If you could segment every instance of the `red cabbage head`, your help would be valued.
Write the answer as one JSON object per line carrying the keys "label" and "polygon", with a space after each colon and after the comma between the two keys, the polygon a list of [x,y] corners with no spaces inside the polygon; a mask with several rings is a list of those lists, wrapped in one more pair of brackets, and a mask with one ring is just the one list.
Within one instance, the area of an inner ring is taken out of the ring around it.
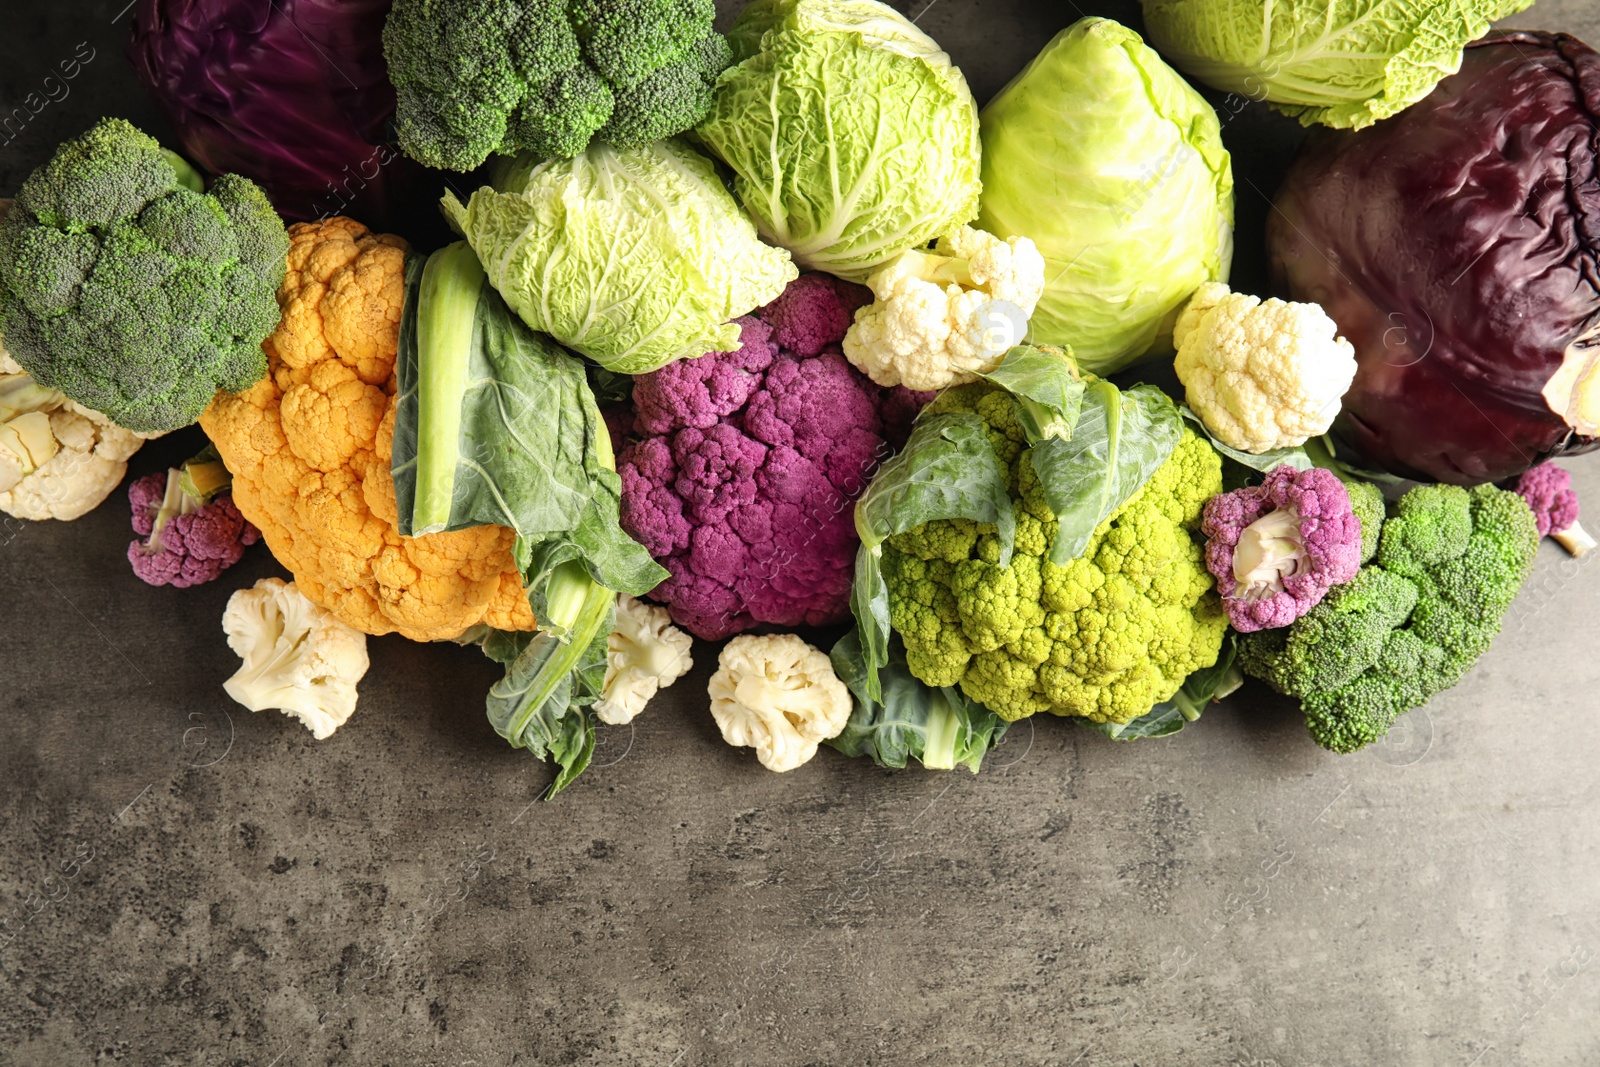
{"label": "red cabbage head", "polygon": [[1407,110],[1359,132],[1318,131],[1309,138],[1286,178],[1268,225],[1269,254],[1276,283],[1294,300],[1320,303],[1355,347],[1360,368],[1332,432],[1373,466],[1407,477],[1468,485],[1513,478],[1547,458],[1594,449],[1600,429],[1600,54],[1569,35],[1513,32],[1492,35],[1467,48],[1460,70]]}
{"label": "red cabbage head", "polygon": [[348,213],[377,228],[386,228],[392,208],[421,176],[421,169],[390,146],[389,126],[396,104],[382,49],[381,34],[392,0],[139,0],[128,51],[133,67],[175,124],[188,158],[212,174],[237,173],[261,185],[281,215],[296,221]]}

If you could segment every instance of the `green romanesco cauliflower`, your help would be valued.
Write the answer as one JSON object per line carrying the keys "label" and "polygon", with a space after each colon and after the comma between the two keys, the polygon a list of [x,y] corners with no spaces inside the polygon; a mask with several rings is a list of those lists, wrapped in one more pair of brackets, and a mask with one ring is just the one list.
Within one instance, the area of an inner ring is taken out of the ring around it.
{"label": "green romanesco cauliflower", "polygon": [[1398,717],[1459,682],[1499,633],[1503,616],[1529,573],[1539,539],[1533,514],[1519,495],[1486,484],[1470,490],[1445,484],[1415,487],[1400,500],[1395,515],[1383,524],[1377,560],[1288,628],[1262,631],[1240,639],[1241,669],[1301,701],[1313,739],[1334,752],[1352,752],[1382,737]]}
{"label": "green romanesco cauliflower", "polygon": [[286,270],[288,236],[261,190],[243,177],[223,176],[205,194],[192,170],[126,121],[106,118],[81,137],[63,144],[52,159],[26,179],[0,229],[0,329],[16,362],[36,380],[131,431],[152,434],[191,425],[218,391],[242,392],[266,375],[266,358],[260,346],[279,320],[276,292]]}
{"label": "green romanesco cauliflower", "polygon": [[1204,502],[1222,490],[1220,458],[1207,442],[1186,429],[1176,450],[1145,486],[1100,525],[1081,556],[1062,568],[1047,559],[1058,526],[1029,465],[1017,401],[1009,393],[985,382],[948,389],[926,411],[973,411],[985,420],[1017,508],[1015,552],[1008,566],[1001,566],[1001,543],[994,526],[963,520],[937,520],[889,538],[883,551],[892,625],[903,638],[910,673],[930,686],[954,686],[1010,722],[1041,712],[1120,724],[1138,718],[1174,695],[1190,673],[1215,664],[1228,625],[1203,562],[1203,540],[1197,533]]}
{"label": "green romanesco cauliflower", "polygon": [[401,147],[426,166],[469,172],[495,154],[530,153],[540,158],[577,156],[596,138],[619,149],[637,147],[693,128],[709,110],[713,84],[733,60],[725,39],[713,31],[713,0],[396,0],[384,31],[385,52],[397,97],[396,119]]}

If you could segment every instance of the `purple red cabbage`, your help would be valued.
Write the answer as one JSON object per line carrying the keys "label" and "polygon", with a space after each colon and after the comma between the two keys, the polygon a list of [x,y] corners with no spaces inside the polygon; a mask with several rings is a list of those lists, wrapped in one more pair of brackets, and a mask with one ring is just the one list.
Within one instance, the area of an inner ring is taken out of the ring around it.
{"label": "purple red cabbage", "polygon": [[389,82],[380,37],[392,0],[139,0],[128,51],[136,72],[174,122],[187,156],[211,174],[237,173],[263,186],[279,213],[294,221],[347,213],[374,227],[387,228],[393,211],[423,172],[389,143],[396,94]]}
{"label": "purple red cabbage", "polygon": [[1359,369],[1332,432],[1373,466],[1406,477],[1468,485],[1514,478],[1547,458],[1596,448],[1596,405],[1600,405],[1600,136],[1600,54],[1568,35],[1516,32],[1492,35],[1467,47],[1460,70],[1400,114],[1360,131],[1314,131],[1284,181],[1267,229],[1272,271],[1285,296],[1320,304],[1355,347]]}

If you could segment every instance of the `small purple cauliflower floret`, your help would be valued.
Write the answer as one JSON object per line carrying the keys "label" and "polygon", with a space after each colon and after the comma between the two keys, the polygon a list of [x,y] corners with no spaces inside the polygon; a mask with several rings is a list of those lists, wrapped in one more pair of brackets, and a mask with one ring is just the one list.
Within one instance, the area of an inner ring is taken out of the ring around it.
{"label": "small purple cauliflower floret", "polygon": [[654,372],[637,378],[633,394],[635,425],[640,432],[659,436],[680,427],[708,428],[743,407],[761,383],[763,375],[778,354],[771,327],[759,319],[748,316],[735,321],[741,326],[740,348],[735,352],[673,362]]}
{"label": "small purple cauliflower floret", "polygon": [[873,303],[874,295],[868,287],[847,282],[825,273],[807,273],[791,283],[777,299],[757,313],[771,327],[773,344],[799,357],[810,358],[820,354],[827,346],[840,344],[853,322],[856,311]]}
{"label": "small purple cauliflower floret", "polygon": [[861,300],[850,286],[824,275],[803,275],[772,305],[743,320],[740,349],[674,363],[635,380],[633,437],[619,450],[618,469],[623,483],[622,524],[671,574],[650,596],[668,606],[674,622],[704,639],[717,640],[765,623],[788,627],[839,623],[847,619],[857,540],[852,506],[882,462],[904,442],[916,413],[931,395],[879,388],[849,365],[838,347]]}
{"label": "small purple cauliflower floret", "polygon": [[185,491],[181,484],[183,471],[175,469],[150,475],[132,482],[129,493],[134,531],[144,540],[131,542],[127,554],[136,576],[150,585],[184,588],[212,581],[241,559],[245,548],[259,541],[259,531],[241,515],[229,495],[217,496],[208,501]]}
{"label": "small purple cauliflower floret", "polygon": [[1571,485],[1571,474],[1564,469],[1547,462],[1522,473],[1514,490],[1525,499],[1535,516],[1540,537],[1549,536],[1555,539],[1573,556],[1581,557],[1596,546],[1596,541],[1579,523],[1579,500]]}
{"label": "small purple cauliflower floret", "polygon": [[1208,540],[1204,556],[1233,627],[1243,633],[1286,626],[1318,604],[1332,587],[1351,581],[1360,569],[1362,545],[1361,526],[1343,482],[1329,470],[1314,468],[1303,472],[1285,464],[1270,471],[1262,484],[1214,496],[1205,507],[1201,526]]}

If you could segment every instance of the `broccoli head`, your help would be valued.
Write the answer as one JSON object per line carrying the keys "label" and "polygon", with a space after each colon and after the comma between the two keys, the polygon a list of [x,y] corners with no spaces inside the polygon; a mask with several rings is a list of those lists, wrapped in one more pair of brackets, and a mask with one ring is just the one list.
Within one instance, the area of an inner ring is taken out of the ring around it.
{"label": "broccoli head", "polygon": [[62,148],[24,183],[0,229],[0,331],[15,359],[34,378],[129,430],[158,433],[193,424],[217,391],[240,392],[264,377],[267,362],[260,346],[279,319],[275,293],[284,272],[289,238],[262,191],[246,179],[225,175],[207,193],[196,191],[193,171],[178,167],[155,141],[123,120],[107,119]]}
{"label": "broccoli head", "polygon": [[1361,524],[1362,538],[1360,562],[1367,563],[1377,554],[1381,529],[1386,515],[1386,502],[1381,489],[1373,483],[1351,478],[1342,478],[1351,502],[1352,510]]}
{"label": "broccoli head", "polygon": [[694,127],[710,109],[712,85],[733,60],[726,41],[713,31],[713,0],[395,0],[384,33],[385,51],[398,102],[396,115],[400,142],[407,154],[431,167],[462,171],[474,170],[493,154],[531,153],[541,158],[576,156],[595,138],[619,148],[637,147]]}
{"label": "broccoli head", "polygon": [[1346,754],[1382,737],[1399,716],[1456,684],[1482,655],[1501,628],[1502,618],[1528,574],[1539,540],[1534,515],[1518,495],[1485,484],[1470,490],[1444,484],[1414,488],[1400,500],[1395,514],[1383,524],[1376,561],[1286,629],[1262,631],[1240,639],[1240,668],[1301,701],[1312,737],[1325,748]]}
{"label": "broccoli head", "polygon": [[1200,522],[1204,502],[1222,490],[1221,461],[1209,444],[1186,429],[1175,452],[1138,492],[1096,529],[1082,555],[1062,568],[1048,559],[1058,524],[1035,479],[1017,401],[1004,390],[982,382],[946,390],[927,411],[972,411],[984,419],[1017,506],[1015,552],[1004,566],[996,527],[964,520],[938,520],[890,537],[883,550],[892,624],[904,641],[910,673],[930,686],[954,686],[1010,722],[1041,712],[1122,725],[1174,696],[1189,674],[1215,664],[1228,623],[1204,562]]}

